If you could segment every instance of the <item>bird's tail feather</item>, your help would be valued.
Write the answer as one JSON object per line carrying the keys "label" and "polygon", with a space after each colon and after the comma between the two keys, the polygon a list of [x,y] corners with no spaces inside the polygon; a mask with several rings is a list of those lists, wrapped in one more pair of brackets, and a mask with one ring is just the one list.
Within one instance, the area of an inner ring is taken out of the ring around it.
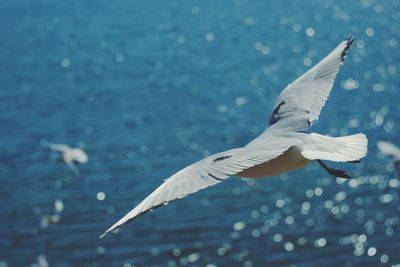
{"label": "bird's tail feather", "polygon": [[368,141],[366,135],[361,133],[356,134],[347,136],[339,137],[333,137],[321,135],[319,134],[311,133],[304,143],[300,146],[301,154],[306,158],[312,160],[320,159],[321,160],[327,160],[339,162],[353,161],[358,160],[366,156],[367,152],[367,147]]}

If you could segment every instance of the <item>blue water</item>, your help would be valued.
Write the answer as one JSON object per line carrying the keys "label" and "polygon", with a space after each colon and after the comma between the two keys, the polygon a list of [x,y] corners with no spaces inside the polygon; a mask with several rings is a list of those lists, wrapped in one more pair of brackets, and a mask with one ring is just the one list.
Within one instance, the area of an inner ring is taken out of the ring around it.
{"label": "blue water", "polygon": [[[399,181],[390,159],[377,152],[376,141],[383,139],[399,144],[400,1],[245,1],[125,1],[52,1],[4,0],[0,5],[0,266],[46,266],[44,260],[51,266],[208,266],[297,266],[400,266],[400,218]],[[358,38],[337,78],[334,89],[313,131],[338,136],[362,131],[369,136],[369,154],[362,164],[331,164],[349,171],[354,178],[348,182],[329,177],[316,163],[296,172],[258,181],[243,180],[237,177],[149,213],[126,225],[117,233],[98,240],[100,234],[140,201],[166,178],[186,165],[213,153],[244,145],[264,130],[275,98],[284,87],[324,56],[349,34]],[[45,141],[83,147],[89,156],[89,163],[79,166],[82,175],[75,178],[66,165],[60,163],[42,145]],[[55,203],[63,203],[63,210],[55,217]],[[98,192],[105,193],[105,200],[99,201]]]}

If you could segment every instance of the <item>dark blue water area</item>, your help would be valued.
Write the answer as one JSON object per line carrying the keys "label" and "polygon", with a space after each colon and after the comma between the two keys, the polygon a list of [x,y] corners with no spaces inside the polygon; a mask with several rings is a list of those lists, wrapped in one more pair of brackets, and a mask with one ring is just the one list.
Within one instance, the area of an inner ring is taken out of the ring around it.
{"label": "dark blue water area", "polygon": [[[400,145],[400,88],[400,1],[249,1],[245,0],[223,1],[102,1],[53,1],[3,0],[0,7],[0,266],[121,266],[125,267],[140,266],[283,266],[288,267],[339,266],[400,266],[400,183],[391,159],[378,152],[376,142],[382,139]],[[247,180],[236,177],[148,213],[99,241],[98,236],[151,192],[166,178],[187,165],[213,153],[244,145],[265,129],[275,98],[285,86],[321,59],[343,39],[351,34],[357,38],[337,78],[330,97],[313,131],[334,136],[365,132],[369,139],[368,155],[361,164],[329,164],[349,171],[354,178],[350,180],[334,179],[314,163],[301,170],[262,180]],[[61,143],[82,147],[89,156],[89,163],[78,166],[82,175],[76,177],[42,145],[46,142]]]}

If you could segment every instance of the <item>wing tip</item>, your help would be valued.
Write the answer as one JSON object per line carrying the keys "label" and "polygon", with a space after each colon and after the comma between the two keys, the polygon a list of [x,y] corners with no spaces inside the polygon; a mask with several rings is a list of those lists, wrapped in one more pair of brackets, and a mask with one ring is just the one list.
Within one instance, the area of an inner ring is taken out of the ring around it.
{"label": "wing tip", "polygon": [[351,35],[348,36],[348,37],[344,39],[345,45],[345,46],[341,54],[341,56],[340,58],[342,63],[346,59],[348,52],[351,46],[354,42],[357,39]]}
{"label": "wing tip", "polygon": [[118,222],[116,223],[109,228],[102,234],[97,238],[100,239],[101,239],[107,235],[108,233],[113,231],[120,227],[123,224],[118,224]]}
{"label": "wing tip", "polygon": [[107,231],[105,232],[98,237],[99,240],[106,236],[108,232]]}
{"label": "wing tip", "polygon": [[116,226],[114,225],[108,229],[102,234],[98,237],[98,239],[102,239],[104,237],[110,232],[114,230],[120,226]]}
{"label": "wing tip", "polygon": [[121,226],[126,224],[130,222],[136,218],[150,211],[163,205],[164,205],[169,202],[162,202],[161,204],[153,206],[150,208],[144,211],[139,212],[137,215],[128,217],[128,219],[126,219],[126,218],[129,213],[109,228],[101,235],[97,238],[99,239],[101,239],[105,236],[110,232],[114,232],[115,234],[114,230],[119,229]]}

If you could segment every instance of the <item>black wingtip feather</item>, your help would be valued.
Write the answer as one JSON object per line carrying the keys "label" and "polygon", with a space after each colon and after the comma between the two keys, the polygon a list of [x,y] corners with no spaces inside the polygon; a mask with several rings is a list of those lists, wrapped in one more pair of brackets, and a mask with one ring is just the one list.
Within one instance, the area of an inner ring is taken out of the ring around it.
{"label": "black wingtip feather", "polygon": [[346,45],[344,49],[341,54],[341,61],[343,62],[346,58],[349,49],[356,39],[352,36],[351,35],[345,39],[344,40],[346,43]]}

